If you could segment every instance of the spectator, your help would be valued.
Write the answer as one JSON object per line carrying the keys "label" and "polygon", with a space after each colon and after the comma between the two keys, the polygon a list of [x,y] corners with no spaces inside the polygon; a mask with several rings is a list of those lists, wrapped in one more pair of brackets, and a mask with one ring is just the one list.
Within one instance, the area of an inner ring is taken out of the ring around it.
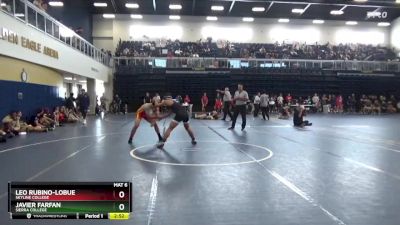
{"label": "spectator", "polygon": [[343,99],[341,95],[339,94],[336,98],[336,112],[341,113],[343,113]]}
{"label": "spectator", "polygon": [[66,108],[70,110],[75,110],[75,104],[74,104],[76,99],[74,98],[74,94],[72,93],[70,93],[70,96],[66,99],[65,104]]}
{"label": "spectator", "polygon": [[185,95],[184,102],[185,103],[190,104],[191,102],[189,95]]}
{"label": "spectator", "polygon": [[81,114],[83,119],[82,122],[85,126],[86,124],[86,118],[87,114],[90,104],[90,98],[86,91],[83,89],[81,90],[81,94],[82,95],[78,96],[79,108],[79,110]]}
{"label": "spectator", "polygon": [[354,92],[351,96],[348,96],[348,99],[346,105],[347,103],[347,112],[352,113],[354,113],[356,110],[355,111],[356,107],[356,100]]}
{"label": "spectator", "polygon": [[180,104],[183,104],[183,99],[181,95],[177,95],[176,97],[176,101]]}
{"label": "spectator", "polygon": [[215,98],[214,110],[218,112],[218,113],[222,113],[221,112],[223,106],[223,102],[221,98],[220,93],[217,93],[216,100]]}
{"label": "spectator", "polygon": [[321,111],[320,110],[321,106],[319,97],[317,93],[316,92],[312,98],[312,103],[314,107],[315,112]]}
{"label": "spectator", "polygon": [[254,105],[254,117],[258,117],[259,112],[260,108],[260,97],[261,95],[259,91],[255,96],[254,99],[253,103]]}
{"label": "spectator", "polygon": [[160,93],[155,93],[155,97],[154,95],[153,99],[155,103],[160,103],[161,102],[161,98],[159,94]]}
{"label": "spectator", "polygon": [[46,132],[49,130],[43,127],[35,127],[29,124],[28,124],[21,119],[22,117],[22,113],[20,110],[17,114],[16,126],[15,130],[18,130],[20,132]]}
{"label": "spectator", "polygon": [[[387,61],[398,60],[394,50],[386,47],[361,44],[350,44],[333,46],[329,43],[324,45],[318,44],[309,45],[297,43],[284,43],[278,44],[266,43],[262,44],[238,43],[229,43],[223,44],[214,42],[210,39],[203,41],[193,42],[167,41],[164,46],[157,46],[156,42],[152,41],[124,41],[119,43],[116,50],[116,55],[119,56],[166,57],[206,57],[249,58],[270,58],[293,59],[307,59],[330,60],[348,60]],[[164,54],[162,50],[168,49],[168,53]],[[213,67],[219,67],[216,63]]]}
{"label": "spectator", "polygon": [[290,106],[292,103],[292,97],[290,93],[289,92],[285,98],[286,104]]}
{"label": "spectator", "polygon": [[33,3],[35,6],[44,11],[47,11],[48,6],[47,3],[42,0],[34,0]]}
{"label": "spectator", "polygon": [[208,93],[204,92],[202,97],[201,100],[202,108],[202,112],[206,112],[209,100],[207,96],[207,94]]}
{"label": "spectator", "polygon": [[261,109],[263,119],[266,120],[266,116],[265,118],[266,115],[269,121],[269,111],[268,113],[269,109],[268,110],[269,102],[269,98],[265,91],[263,91],[263,93],[260,97],[260,103],[259,105]]}
{"label": "spectator", "polygon": [[277,102],[278,110],[279,110],[283,107],[284,101],[284,99],[282,94],[281,92],[277,98]]}
{"label": "spectator", "polygon": [[14,111],[10,113],[2,119],[3,127],[3,131],[11,137],[19,134],[19,129],[17,129],[17,120],[18,120],[17,116],[17,112],[15,111]]}
{"label": "spectator", "polygon": [[151,103],[151,98],[149,92],[146,92],[145,97],[143,99],[143,104],[147,103]]}
{"label": "spectator", "polygon": [[119,98],[118,94],[116,94],[112,102],[111,101],[110,110],[111,111],[114,113],[120,113],[121,111],[121,107],[120,109],[122,102],[123,101]]}
{"label": "spectator", "polygon": [[52,116],[46,108],[43,108],[37,113],[36,118],[39,126],[44,126],[42,127],[48,128],[51,130],[55,128],[56,123]]}
{"label": "spectator", "polygon": [[396,113],[397,111],[396,107],[395,107],[393,102],[389,101],[387,107],[387,112],[390,113]]}

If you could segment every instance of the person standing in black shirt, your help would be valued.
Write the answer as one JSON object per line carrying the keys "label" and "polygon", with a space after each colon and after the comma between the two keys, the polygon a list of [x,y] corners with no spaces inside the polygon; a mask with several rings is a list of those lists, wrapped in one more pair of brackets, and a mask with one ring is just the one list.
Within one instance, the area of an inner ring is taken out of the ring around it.
{"label": "person standing in black shirt", "polygon": [[82,88],[81,94],[78,96],[79,110],[81,112],[83,119],[83,124],[87,125],[86,124],[86,117],[90,104],[90,98],[86,91],[83,89]]}
{"label": "person standing in black shirt", "polygon": [[65,104],[66,108],[70,110],[75,110],[75,107],[74,102],[76,99],[74,98],[74,94],[72,93],[70,93],[70,96],[66,99]]}

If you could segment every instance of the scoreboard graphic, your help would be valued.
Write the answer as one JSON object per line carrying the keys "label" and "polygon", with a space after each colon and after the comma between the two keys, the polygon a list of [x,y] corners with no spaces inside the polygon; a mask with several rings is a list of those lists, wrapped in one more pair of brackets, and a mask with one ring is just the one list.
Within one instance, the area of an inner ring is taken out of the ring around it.
{"label": "scoreboard graphic", "polygon": [[8,209],[11,219],[99,219],[122,220],[129,219],[132,208],[132,186],[131,182],[9,182],[8,187]]}

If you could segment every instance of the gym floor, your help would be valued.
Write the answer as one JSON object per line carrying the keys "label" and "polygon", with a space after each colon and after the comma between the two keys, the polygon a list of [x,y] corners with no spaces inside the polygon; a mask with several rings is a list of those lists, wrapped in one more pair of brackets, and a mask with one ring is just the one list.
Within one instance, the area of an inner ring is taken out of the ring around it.
{"label": "gym floor", "polygon": [[[222,121],[191,120],[191,124],[199,143],[193,147],[182,125],[176,129],[162,151],[155,148],[157,137],[149,124],[143,121],[132,146],[127,143],[128,135],[133,123],[134,114],[120,116],[110,115],[103,120],[91,117],[86,127],[80,124],[67,125],[46,134],[32,134],[11,139],[6,143],[0,145],[0,224],[27,224],[25,220],[10,220],[7,211],[7,181],[131,181],[133,185],[133,213],[128,221],[48,220],[32,220],[28,224],[111,224],[198,225],[225,224],[250,225],[254,224],[289,225],[311,224],[320,225],[400,225],[400,115],[365,116],[359,115],[310,115],[306,117],[315,125],[303,129],[293,128],[291,120],[279,120],[273,117],[270,122],[248,116],[248,126],[244,132],[240,131],[240,118],[235,131],[226,130],[231,123]],[[161,129],[169,124],[168,120],[158,122]]]}

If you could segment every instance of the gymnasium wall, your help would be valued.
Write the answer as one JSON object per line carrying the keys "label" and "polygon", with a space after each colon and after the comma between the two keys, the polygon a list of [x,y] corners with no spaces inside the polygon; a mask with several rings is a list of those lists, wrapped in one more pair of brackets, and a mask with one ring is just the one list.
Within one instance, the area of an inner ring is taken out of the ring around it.
{"label": "gymnasium wall", "polygon": [[[231,41],[253,43],[271,43],[284,41],[289,42],[294,38],[299,41],[303,42],[314,43],[317,41],[324,44],[328,42],[336,44],[346,41],[372,42],[377,43],[381,42],[381,45],[389,45],[390,41],[390,28],[378,27],[377,23],[367,22],[361,22],[356,26],[346,26],[344,21],[327,21],[321,25],[313,24],[311,20],[292,20],[287,24],[278,23],[276,19],[268,19],[256,18],[254,22],[250,23],[242,22],[240,17],[236,18],[230,17],[220,18],[215,22],[206,21],[205,17],[184,16],[178,21],[172,21],[168,19],[168,16],[144,15],[142,20],[133,20],[127,15],[116,15],[116,19],[105,19],[100,15],[93,15],[93,43],[99,48],[109,48],[113,46],[111,50],[115,50],[119,40],[147,40],[147,37],[154,35],[162,28],[156,26],[169,26],[165,32],[159,32],[165,36],[172,35],[171,39],[177,38],[184,41],[196,41],[204,37],[203,27],[208,27],[215,30],[207,32],[211,35],[219,34],[216,36],[227,34],[227,37],[220,39],[230,39]],[[147,29],[147,32],[138,32],[138,26],[140,30]],[[130,30],[133,25],[132,32]]]}
{"label": "gymnasium wall", "polygon": [[[29,117],[35,113],[38,108],[43,107],[47,107],[51,108],[62,103],[63,99],[59,97],[59,88],[63,86],[63,77],[58,71],[39,65],[29,62],[0,55],[0,96],[2,96],[0,111],[0,119],[12,110],[21,110],[25,116]],[[23,68],[28,75],[27,81],[23,82],[21,79],[21,75]]]}

